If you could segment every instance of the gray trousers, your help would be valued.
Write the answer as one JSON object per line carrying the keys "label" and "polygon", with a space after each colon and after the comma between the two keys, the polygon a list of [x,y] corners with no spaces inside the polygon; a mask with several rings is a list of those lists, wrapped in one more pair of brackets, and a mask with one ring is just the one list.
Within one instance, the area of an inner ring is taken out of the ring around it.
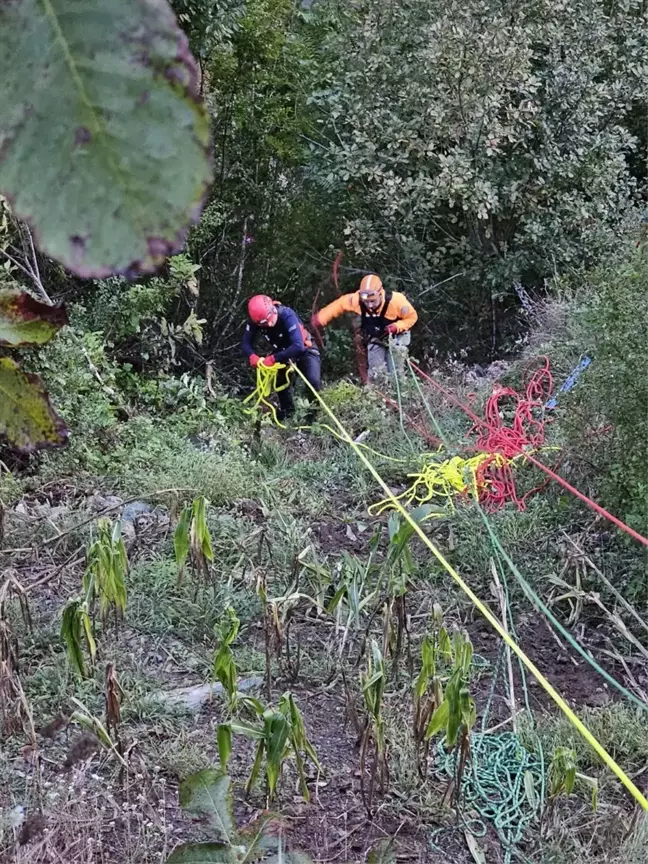
{"label": "gray trousers", "polygon": [[373,380],[386,372],[392,373],[396,370],[400,377],[404,373],[408,352],[408,347],[411,341],[411,335],[409,331],[391,336],[391,354],[388,342],[381,342],[370,340],[367,345],[367,355],[368,377]]}

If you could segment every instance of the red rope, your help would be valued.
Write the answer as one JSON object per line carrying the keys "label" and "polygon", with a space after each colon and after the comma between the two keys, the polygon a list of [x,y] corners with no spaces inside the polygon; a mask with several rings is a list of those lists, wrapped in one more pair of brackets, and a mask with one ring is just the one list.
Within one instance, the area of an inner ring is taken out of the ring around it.
{"label": "red rope", "polygon": [[[546,486],[548,481],[520,495],[517,490],[511,464],[498,462],[495,454],[500,454],[510,461],[528,447],[539,448],[544,442],[543,405],[550,396],[553,385],[548,359],[544,358],[543,366],[533,372],[527,384],[524,397],[511,388],[497,388],[486,403],[484,420],[452,393],[425,373],[415,363],[411,364],[420,376],[432,384],[466,413],[473,421],[474,426],[469,434],[477,433],[476,449],[493,455],[491,459],[482,463],[477,470],[476,480],[481,502],[488,511],[500,509],[508,501],[512,501],[520,511],[524,510],[528,498]],[[503,415],[509,415],[510,423],[505,423]]]}
{"label": "red rope", "polygon": [[[489,453],[499,453],[508,459],[512,459],[527,447],[537,449],[543,445],[545,439],[543,415],[543,406],[551,395],[553,384],[548,358],[544,357],[544,365],[533,372],[527,384],[524,397],[511,388],[497,386],[485,404],[485,424],[479,423],[480,430],[477,440],[477,448]],[[510,425],[505,424],[503,414],[512,415]]]}
{"label": "red rope", "polygon": [[[599,514],[644,545],[648,547],[648,539],[633,529],[573,486],[561,476],[527,452],[527,448],[538,449],[544,442],[544,417],[538,416],[551,393],[553,384],[548,358],[543,357],[544,364],[532,374],[527,384],[525,397],[510,388],[497,388],[488,399],[485,408],[485,420],[479,417],[457,397],[412,362],[411,366],[420,376],[436,388],[473,420],[474,425],[471,432],[478,432],[477,447],[485,452],[502,455],[509,460],[523,453],[525,458]],[[477,473],[478,486],[483,487],[485,503],[491,509],[498,509],[508,500],[514,501],[520,510],[525,509],[525,500],[546,486],[548,481],[519,497],[517,493],[510,465],[497,466],[493,455],[493,460],[482,464]],[[505,425],[502,414],[512,412],[511,425]],[[505,399],[512,400],[508,405],[499,404]]]}
{"label": "red rope", "polygon": [[604,508],[582,493],[554,471],[529,454],[526,454],[526,458],[544,472],[550,477],[589,506],[596,512],[606,518],[622,530],[644,545],[648,547],[648,538],[640,534]]}

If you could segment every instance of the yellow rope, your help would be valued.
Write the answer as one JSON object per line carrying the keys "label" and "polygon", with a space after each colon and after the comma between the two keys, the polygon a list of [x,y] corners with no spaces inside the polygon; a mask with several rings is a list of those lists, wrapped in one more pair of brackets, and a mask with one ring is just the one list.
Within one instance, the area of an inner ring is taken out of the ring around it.
{"label": "yellow rope", "polygon": [[[407,475],[414,480],[407,489],[395,498],[407,507],[414,503],[420,505],[438,497],[445,499],[447,506],[447,511],[431,512],[427,518],[440,518],[455,512],[454,495],[471,493],[474,498],[479,492],[477,474],[480,464],[490,461],[495,467],[513,464],[518,461],[526,462],[526,452],[509,459],[500,454],[479,453],[469,458],[465,458],[459,455],[440,461],[430,454],[425,454],[421,457],[424,461],[421,470]],[[369,506],[368,510],[371,515],[378,516],[389,509],[393,509],[392,497],[388,497]],[[482,488],[487,488],[490,481],[482,481]],[[541,450],[555,450],[560,448],[554,447],[546,447]]]}
{"label": "yellow rope", "polygon": [[[412,503],[423,504],[438,496],[446,500],[449,512],[454,512],[453,495],[465,493],[476,488],[476,473],[479,466],[486,461],[490,461],[499,467],[508,461],[504,456],[481,453],[467,459],[457,455],[443,461],[431,461],[424,464],[419,472],[408,474],[408,478],[413,478],[413,484],[398,496],[390,496],[370,506],[368,510],[371,515],[378,516],[388,509],[394,509],[394,499],[409,507]],[[433,512],[430,517],[444,517],[444,512]]]}
{"label": "yellow rope", "polygon": [[401,503],[391,492],[389,487],[361,449],[353,440],[342,424],[317,391],[313,388],[298,368],[297,373],[301,376],[338,429],[342,440],[349,444],[391,501],[393,506],[408,523],[453,579],[502,639],[519,658],[529,671],[597,754],[617,777],[643,809],[648,811],[648,800],[590,731],[502,625],[490,609],[472,590]]}
{"label": "yellow rope", "polygon": [[[287,428],[278,419],[276,407],[268,400],[273,392],[280,392],[287,389],[290,385],[289,376],[295,366],[287,368],[285,364],[276,363],[272,366],[267,366],[260,362],[256,367],[256,389],[243,401],[243,405],[253,402],[252,408],[246,409],[248,414],[255,414],[262,405],[268,408],[276,425],[283,429]],[[277,385],[277,375],[285,369],[285,383]]]}

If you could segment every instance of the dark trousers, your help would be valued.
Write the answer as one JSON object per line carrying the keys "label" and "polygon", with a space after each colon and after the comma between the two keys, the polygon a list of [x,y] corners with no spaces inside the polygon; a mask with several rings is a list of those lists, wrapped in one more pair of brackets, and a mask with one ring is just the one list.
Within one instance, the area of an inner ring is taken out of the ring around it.
{"label": "dark trousers", "polygon": [[[319,353],[316,349],[312,348],[305,351],[294,363],[318,393],[321,388],[321,359]],[[285,417],[290,416],[294,411],[294,402],[293,393],[295,381],[300,379],[294,372],[291,377],[291,385],[286,389],[278,392],[280,407],[280,416]],[[281,370],[277,376],[277,386],[285,384],[287,370]],[[315,398],[311,390],[307,387],[307,397],[312,403]]]}

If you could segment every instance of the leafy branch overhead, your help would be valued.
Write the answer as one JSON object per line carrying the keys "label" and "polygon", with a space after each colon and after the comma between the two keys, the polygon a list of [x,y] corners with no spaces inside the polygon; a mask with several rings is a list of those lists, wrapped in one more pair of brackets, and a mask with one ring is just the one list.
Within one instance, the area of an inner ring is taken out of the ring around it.
{"label": "leafy branch overhead", "polygon": [[166,0],[116,0],[99,4],[90,0],[18,0],[0,6],[0,76],[4,82],[0,96],[0,191],[7,197],[16,216],[31,225],[39,249],[83,277],[101,277],[118,272],[133,275],[151,271],[168,256],[181,248],[188,226],[197,219],[211,179],[209,122],[199,97],[198,71],[188,45]]}

